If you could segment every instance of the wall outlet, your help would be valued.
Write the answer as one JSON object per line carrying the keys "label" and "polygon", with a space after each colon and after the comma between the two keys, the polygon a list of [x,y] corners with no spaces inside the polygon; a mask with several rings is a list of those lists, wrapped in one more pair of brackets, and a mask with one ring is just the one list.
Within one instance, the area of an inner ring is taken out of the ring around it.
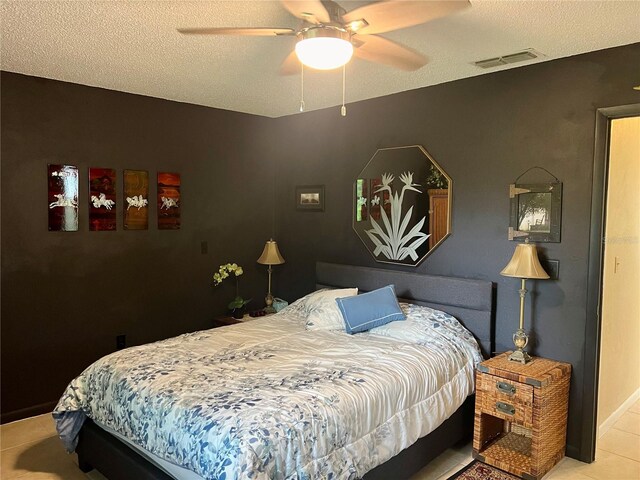
{"label": "wall outlet", "polygon": [[116,349],[119,350],[126,348],[126,335],[117,335],[116,338]]}
{"label": "wall outlet", "polygon": [[540,259],[540,262],[545,271],[549,274],[551,280],[557,280],[559,277],[559,260],[544,259]]}

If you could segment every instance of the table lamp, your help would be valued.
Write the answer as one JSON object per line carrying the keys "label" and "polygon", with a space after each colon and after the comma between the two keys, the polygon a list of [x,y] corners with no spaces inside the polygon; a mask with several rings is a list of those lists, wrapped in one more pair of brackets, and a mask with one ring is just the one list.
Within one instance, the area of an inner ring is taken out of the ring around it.
{"label": "table lamp", "polygon": [[513,340],[516,350],[509,356],[509,360],[518,362],[525,364],[532,359],[524,349],[528,343],[529,337],[524,329],[524,304],[526,293],[526,279],[546,279],[550,278],[539,262],[535,245],[529,243],[527,238],[525,243],[518,244],[512,258],[507,265],[500,273],[502,276],[521,278],[521,287],[519,291],[520,299],[520,319],[519,328],[513,336]]}
{"label": "table lamp", "polygon": [[271,291],[271,287],[272,265],[277,265],[285,263],[285,261],[279,251],[276,241],[272,239],[266,242],[263,252],[257,261],[258,264],[268,265],[268,293],[265,299],[265,304],[266,306],[264,310],[267,313],[275,313],[275,309],[273,307],[273,297]]}

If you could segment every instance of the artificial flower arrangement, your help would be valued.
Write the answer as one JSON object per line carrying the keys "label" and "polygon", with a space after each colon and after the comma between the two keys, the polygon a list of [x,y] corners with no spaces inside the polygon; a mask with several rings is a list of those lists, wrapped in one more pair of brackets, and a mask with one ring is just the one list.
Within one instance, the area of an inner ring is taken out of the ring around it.
{"label": "artificial flower arrangement", "polygon": [[218,286],[227,278],[233,276],[236,281],[236,296],[233,301],[228,304],[228,309],[238,311],[242,310],[252,299],[244,300],[239,293],[239,278],[243,273],[243,268],[235,263],[228,263],[220,266],[218,272],[214,274],[213,279],[214,286]]}

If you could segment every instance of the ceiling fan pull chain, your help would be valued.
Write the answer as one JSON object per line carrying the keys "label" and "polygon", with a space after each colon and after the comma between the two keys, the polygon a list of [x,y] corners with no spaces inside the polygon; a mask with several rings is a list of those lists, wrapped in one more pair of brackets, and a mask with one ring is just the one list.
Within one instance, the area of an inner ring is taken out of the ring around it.
{"label": "ceiling fan pull chain", "polygon": [[304,94],[304,64],[301,63],[301,98],[299,111],[303,113],[305,109]]}
{"label": "ceiling fan pull chain", "polygon": [[343,65],[342,92],[342,101],[341,112],[341,116],[345,117],[347,113],[345,104],[345,100],[346,78],[346,65],[347,64]]}

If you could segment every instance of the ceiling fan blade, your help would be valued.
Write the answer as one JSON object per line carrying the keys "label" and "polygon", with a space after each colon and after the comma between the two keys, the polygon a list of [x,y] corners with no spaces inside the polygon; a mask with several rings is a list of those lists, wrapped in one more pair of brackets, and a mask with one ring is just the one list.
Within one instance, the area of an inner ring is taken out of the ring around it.
{"label": "ceiling fan blade", "polygon": [[372,35],[358,35],[355,43],[354,56],[369,61],[383,64],[391,66],[407,71],[413,71],[419,69],[427,63],[427,58],[423,55],[407,47],[380,36]]}
{"label": "ceiling fan blade", "polygon": [[281,65],[280,70],[280,75],[292,75],[300,73],[301,69],[301,64],[296,54],[295,50],[288,55]]}
{"label": "ceiling fan blade", "polygon": [[376,34],[418,25],[465,9],[470,6],[470,2],[466,0],[422,1],[407,1],[401,0],[395,1],[389,0],[373,3],[356,9],[343,15],[343,22],[348,23],[364,19],[369,24],[357,30],[357,33]]}
{"label": "ceiling fan blade", "polygon": [[293,35],[295,34],[295,30],[288,28],[256,27],[258,28],[228,28],[224,27],[222,28],[180,28],[176,30],[183,34],[208,35],[232,35],[255,36],[274,36]]}
{"label": "ceiling fan blade", "polygon": [[327,10],[320,0],[281,0],[282,5],[293,15],[298,18],[305,20],[311,23],[325,23],[330,22],[330,16]]}

